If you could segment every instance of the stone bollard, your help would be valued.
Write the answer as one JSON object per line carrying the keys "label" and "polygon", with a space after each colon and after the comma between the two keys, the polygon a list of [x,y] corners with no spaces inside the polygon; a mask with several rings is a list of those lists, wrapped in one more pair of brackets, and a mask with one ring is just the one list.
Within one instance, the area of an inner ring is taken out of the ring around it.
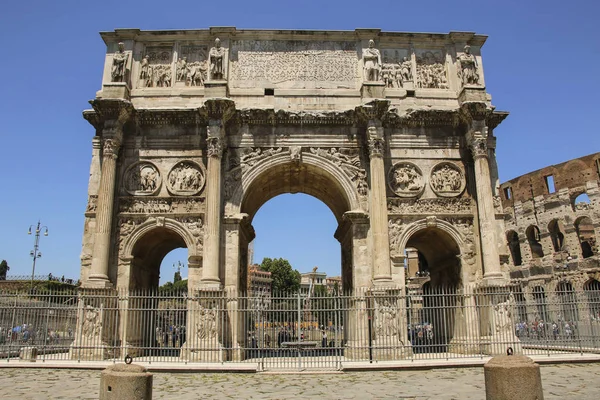
{"label": "stone bollard", "polygon": [[147,370],[144,366],[129,364],[116,364],[107,368],[101,372],[101,377],[100,400],[152,400],[152,391],[153,375],[147,372]]}
{"label": "stone bollard", "polygon": [[38,350],[36,347],[22,347],[19,353],[19,357],[20,361],[25,361],[36,362],[37,358]]}
{"label": "stone bollard", "polygon": [[534,363],[531,358],[524,356],[514,356],[498,356],[494,357],[484,365],[484,370],[486,394],[486,400],[543,400],[543,392],[539,364]]}

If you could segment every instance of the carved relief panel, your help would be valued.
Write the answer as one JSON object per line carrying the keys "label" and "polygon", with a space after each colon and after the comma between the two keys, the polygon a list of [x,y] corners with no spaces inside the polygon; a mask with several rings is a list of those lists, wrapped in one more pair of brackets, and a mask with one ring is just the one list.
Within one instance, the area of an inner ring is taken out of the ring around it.
{"label": "carved relief panel", "polygon": [[172,83],[172,46],[154,46],[152,47],[147,47],[145,55],[140,63],[139,76],[139,87],[143,88],[150,87],[170,87]]}
{"label": "carved relief panel", "polygon": [[387,88],[406,88],[407,84],[413,81],[413,72],[411,56],[407,49],[384,49],[382,52],[383,63],[382,70],[382,79]]}
{"label": "carved relief panel", "polygon": [[208,64],[207,57],[208,51],[207,46],[187,44],[180,46],[179,55],[178,53],[179,58],[176,65],[176,82],[184,82],[185,86],[204,86],[204,82],[206,81],[208,72]]}
{"label": "carved relief panel", "polygon": [[420,195],[424,189],[424,182],[423,175],[419,167],[412,163],[408,162],[398,162],[391,167],[388,173],[388,184],[391,190],[399,197],[415,197]]}
{"label": "carved relief panel", "polygon": [[141,195],[155,195],[160,189],[162,181],[160,173],[158,169],[154,164],[147,161],[142,161],[132,165],[126,170],[124,182],[125,189],[129,194],[138,196]]}
{"label": "carved relief panel", "polygon": [[443,162],[434,166],[431,171],[429,183],[433,191],[440,197],[454,197],[460,195],[463,191],[466,185],[466,181],[463,172],[456,164],[449,162]]}
{"label": "carved relief panel", "polygon": [[198,194],[204,186],[205,182],[205,173],[202,167],[194,162],[186,160],[178,163],[172,168],[168,175],[167,182],[167,188],[170,194],[184,196],[188,196]]}
{"label": "carved relief panel", "polygon": [[230,79],[235,87],[256,87],[267,86],[275,88],[298,88],[315,87],[315,82],[319,82],[321,87],[336,88],[340,86],[351,88],[356,87],[358,72],[358,62],[355,42],[308,41],[232,40],[231,51],[231,58]]}
{"label": "carved relief panel", "polygon": [[416,84],[418,88],[449,89],[445,58],[445,53],[440,50],[415,50],[417,75]]}

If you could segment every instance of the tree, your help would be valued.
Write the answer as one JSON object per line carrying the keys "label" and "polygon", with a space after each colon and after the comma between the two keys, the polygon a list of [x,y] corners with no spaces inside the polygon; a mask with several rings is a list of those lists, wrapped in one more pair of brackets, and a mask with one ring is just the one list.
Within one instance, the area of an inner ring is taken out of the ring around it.
{"label": "tree", "polygon": [[301,276],[299,272],[293,269],[288,260],[281,258],[276,259],[264,258],[261,264],[261,269],[268,272],[271,272],[272,284],[272,292],[277,293],[294,292],[299,290],[300,286]]}
{"label": "tree", "polygon": [[2,260],[2,261],[0,264],[0,280],[6,280],[7,273],[10,269],[6,260]]}

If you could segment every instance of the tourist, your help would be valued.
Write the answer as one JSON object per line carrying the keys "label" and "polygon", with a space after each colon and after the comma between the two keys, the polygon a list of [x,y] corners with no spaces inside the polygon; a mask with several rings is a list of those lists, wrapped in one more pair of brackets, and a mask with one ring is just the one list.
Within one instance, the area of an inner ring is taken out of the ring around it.
{"label": "tourist", "polygon": [[327,347],[327,334],[325,330],[323,330],[322,333],[322,339],[321,346],[323,347]]}

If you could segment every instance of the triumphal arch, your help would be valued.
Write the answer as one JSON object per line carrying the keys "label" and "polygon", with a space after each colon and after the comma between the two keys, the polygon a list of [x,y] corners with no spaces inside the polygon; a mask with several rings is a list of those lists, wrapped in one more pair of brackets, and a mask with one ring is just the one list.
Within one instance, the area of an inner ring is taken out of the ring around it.
{"label": "triumphal arch", "polygon": [[[383,32],[376,28],[347,31],[240,30],[232,27],[214,27],[202,30],[144,31],[126,28],[100,34],[107,47],[101,88],[83,115],[95,129],[83,242],[81,277],[85,290],[140,290],[158,287],[160,262],[174,248],[188,248],[189,292],[242,293],[246,286],[248,244],[254,239],[253,216],[266,201],[280,194],[302,192],[320,199],[331,209],[339,224],[335,236],[340,243],[343,290],[404,291],[419,271],[411,268],[411,258],[427,265],[428,286],[467,288],[504,285],[508,273],[502,265],[508,260],[495,155],[495,129],[508,113],[496,111],[486,90],[481,49],[487,37],[468,32],[437,34]],[[233,349],[243,341],[234,317],[219,320],[225,337],[218,340]],[[139,340],[121,312],[119,326],[113,329],[124,343]],[[233,314],[238,304],[230,300],[223,308]],[[400,340],[407,335],[402,328],[397,334]],[[213,331],[204,329],[202,341]],[[360,339],[348,337],[348,346]],[[188,317],[189,333],[195,326]]]}

